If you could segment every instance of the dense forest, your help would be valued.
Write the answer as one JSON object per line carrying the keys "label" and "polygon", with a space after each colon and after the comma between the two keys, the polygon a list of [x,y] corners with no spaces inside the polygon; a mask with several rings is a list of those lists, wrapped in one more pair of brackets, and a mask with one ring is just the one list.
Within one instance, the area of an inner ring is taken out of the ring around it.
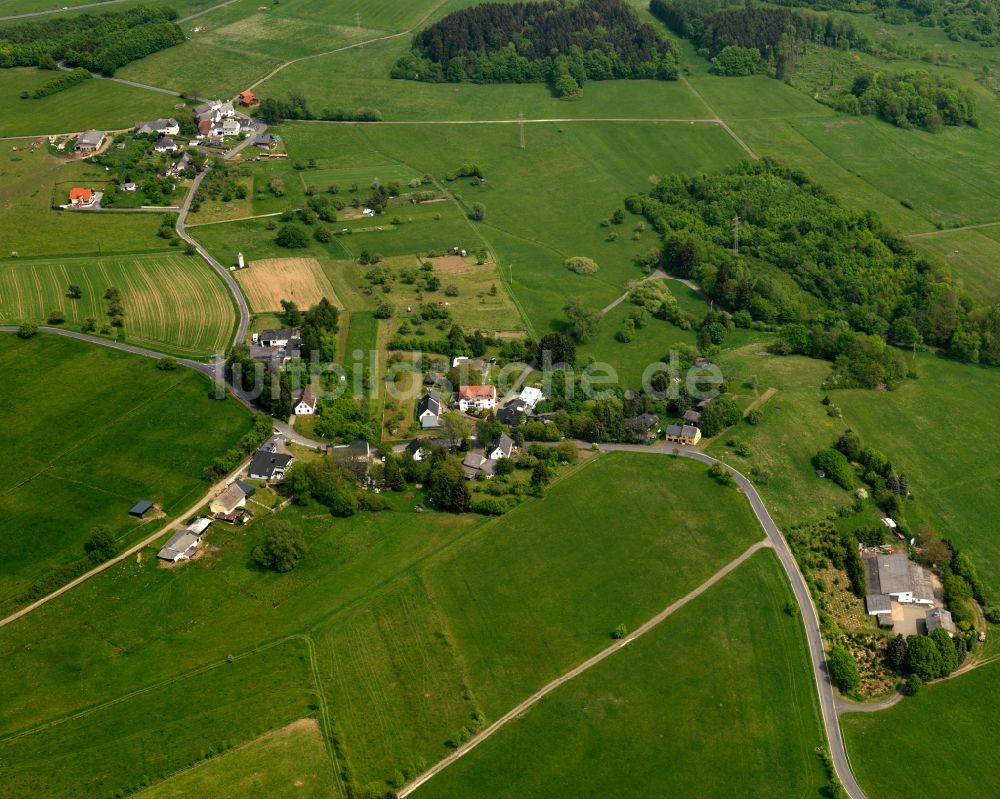
{"label": "dense forest", "polygon": [[747,5],[733,6],[730,0],[650,0],[650,11],[678,35],[691,40],[697,47],[700,55],[714,60],[714,70],[717,74],[740,75],[769,71],[781,79],[785,76],[808,42],[838,48],[869,49],[871,42],[849,19],[812,11]]}
{"label": "dense forest", "polygon": [[[917,22],[924,27],[935,27],[944,30],[951,39],[957,41],[964,39],[988,45],[1000,44],[1000,1],[996,0],[818,0],[818,2],[809,2],[808,6],[815,8],[840,9],[853,12],[870,12],[887,22],[898,24]],[[775,0],[776,4],[796,7],[808,4],[802,0]]]}
{"label": "dense forest", "polygon": [[[647,195],[634,195],[625,200],[628,210],[644,216],[664,237],[663,263],[671,273],[695,279],[710,297],[732,313],[737,324],[759,323],[781,329],[783,350],[832,359],[847,356],[846,376],[855,383],[868,386],[900,377],[898,358],[885,342],[906,346],[927,345],[944,349],[958,359],[1000,365],[1000,307],[977,307],[952,281],[946,264],[918,256],[906,242],[886,230],[875,213],[850,210],[799,171],[786,169],[767,159],[710,175],[663,177]],[[733,255],[733,223],[739,218],[739,255]]]}
{"label": "dense forest", "polygon": [[177,14],[170,10],[138,6],[127,10],[74,16],[54,16],[43,21],[34,21],[0,28],[0,68],[31,66],[53,69],[61,62],[110,76],[120,67],[163,49],[183,42],[185,38],[180,28],[172,22]]}
{"label": "dense forest", "polygon": [[676,79],[678,59],[669,42],[659,36],[650,24],[640,22],[633,10],[622,0],[544,0],[540,2],[486,3],[454,12],[414,36],[412,52],[398,60],[391,72],[391,77],[434,82],[455,82],[506,83],[551,82],[561,96],[573,95],[588,80],[656,78]]}
{"label": "dense forest", "polygon": [[876,71],[863,73],[855,79],[850,90],[833,99],[833,106],[840,111],[853,114],[875,115],[900,127],[921,127],[934,133],[944,126],[977,125],[975,102],[971,92],[960,88],[950,79],[922,70],[908,70],[898,74]]}

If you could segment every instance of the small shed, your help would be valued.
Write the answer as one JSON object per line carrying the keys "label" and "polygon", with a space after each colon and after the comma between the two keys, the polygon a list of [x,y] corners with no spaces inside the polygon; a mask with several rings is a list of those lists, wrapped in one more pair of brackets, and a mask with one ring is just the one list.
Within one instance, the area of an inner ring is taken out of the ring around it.
{"label": "small shed", "polygon": [[136,503],[129,512],[129,515],[138,518],[144,518],[146,513],[153,508],[153,501],[143,500]]}

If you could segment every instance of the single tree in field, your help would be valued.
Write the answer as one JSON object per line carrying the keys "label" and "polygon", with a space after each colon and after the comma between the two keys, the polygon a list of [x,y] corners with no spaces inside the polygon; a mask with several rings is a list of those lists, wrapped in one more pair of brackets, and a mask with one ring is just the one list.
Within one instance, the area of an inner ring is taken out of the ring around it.
{"label": "single tree in field", "polygon": [[82,294],[82,290],[80,286],[76,284],[70,284],[67,291],[67,297],[73,299],[77,299],[81,298]]}
{"label": "single tree in field", "polygon": [[91,536],[85,544],[84,549],[90,560],[95,563],[101,563],[117,555],[118,547],[108,527],[102,525],[93,529]]}
{"label": "single tree in field", "polygon": [[293,570],[305,553],[305,544],[300,534],[288,522],[277,522],[268,533],[263,544],[255,547],[252,553],[253,559],[264,568],[283,573]]}
{"label": "single tree in field", "polygon": [[468,215],[471,220],[476,221],[480,221],[484,219],[486,211],[486,208],[484,204],[479,202],[475,202],[470,205],[470,210]]}

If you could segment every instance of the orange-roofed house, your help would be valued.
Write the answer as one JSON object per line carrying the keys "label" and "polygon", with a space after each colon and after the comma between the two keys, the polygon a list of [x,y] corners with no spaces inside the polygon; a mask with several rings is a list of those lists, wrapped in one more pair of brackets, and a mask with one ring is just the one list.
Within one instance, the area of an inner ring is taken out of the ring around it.
{"label": "orange-roofed house", "polygon": [[93,192],[88,188],[83,188],[75,187],[70,190],[69,197],[70,202],[73,206],[80,207],[90,207],[95,201],[95,197]]}
{"label": "orange-roofed house", "polygon": [[249,89],[240,93],[239,98],[240,104],[248,107],[256,105],[258,101],[254,94]]}
{"label": "orange-roofed house", "polygon": [[458,394],[459,406],[464,413],[470,410],[490,410],[495,408],[497,403],[496,387],[491,385],[471,385],[469,386],[460,386]]}

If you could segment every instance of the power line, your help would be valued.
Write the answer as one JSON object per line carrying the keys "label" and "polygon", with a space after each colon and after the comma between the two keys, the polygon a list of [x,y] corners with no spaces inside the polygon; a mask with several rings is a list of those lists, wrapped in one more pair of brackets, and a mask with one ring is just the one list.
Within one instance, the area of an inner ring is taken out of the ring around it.
{"label": "power line", "polygon": [[733,254],[738,257],[739,253],[739,228],[741,220],[738,214],[734,217],[733,224]]}

